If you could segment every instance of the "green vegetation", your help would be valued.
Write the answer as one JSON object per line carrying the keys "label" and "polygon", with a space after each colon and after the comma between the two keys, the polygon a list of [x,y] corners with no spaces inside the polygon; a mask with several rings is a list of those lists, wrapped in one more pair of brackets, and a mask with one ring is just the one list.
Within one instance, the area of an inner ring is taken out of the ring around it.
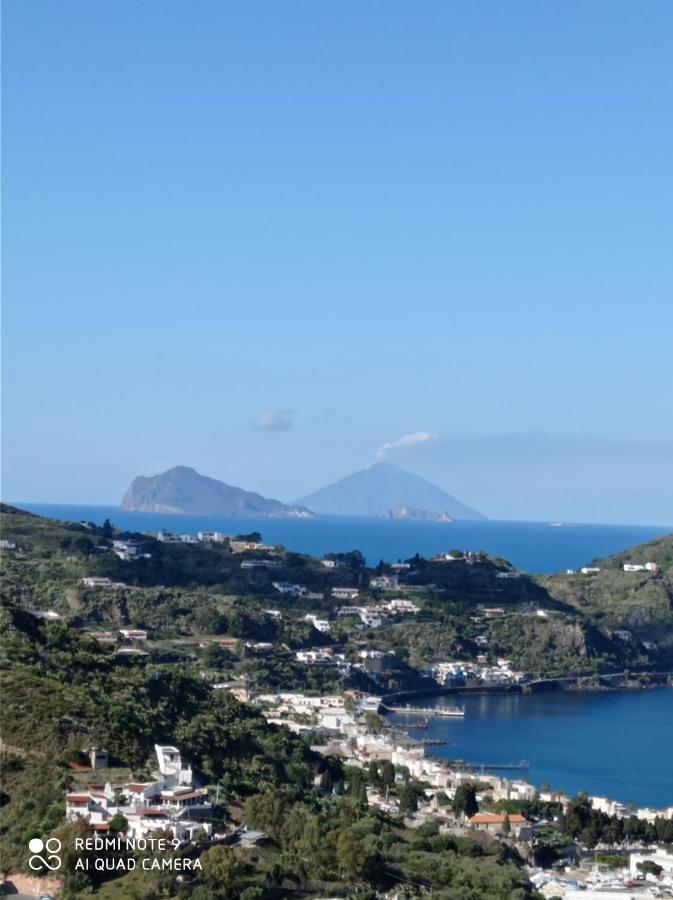
{"label": "green vegetation", "polygon": [[[150,774],[154,742],[175,742],[190,760],[199,778],[220,797],[215,816],[265,831],[268,843],[248,851],[239,847],[190,845],[175,852],[201,858],[202,868],[177,880],[174,873],[131,873],[116,878],[109,873],[73,872],[67,852],[63,897],[70,898],[94,891],[105,897],[270,898],[323,894],[344,896],[359,890],[387,891],[401,885],[408,894],[433,893],[448,900],[483,900],[531,896],[519,857],[499,845],[440,835],[434,826],[412,831],[401,822],[367,808],[367,786],[388,790],[399,801],[402,815],[414,813],[423,787],[385,760],[363,772],[312,752],[308,744],[283,727],[270,726],[254,707],[238,703],[227,691],[213,690],[200,675],[200,665],[282,687],[334,688],[336,675],[328,670],[306,670],[286,651],[267,656],[248,655],[245,640],[268,640],[293,646],[318,645],[325,639],[301,620],[301,608],[279,621],[263,613],[264,600],[247,584],[242,596],[200,585],[153,587],[136,586],[102,591],[84,588],[80,578],[100,571],[101,562],[90,548],[111,537],[110,530],[48,522],[16,512],[8,512],[9,530],[19,549],[4,555],[8,574],[0,622],[3,755],[2,817],[2,871],[26,867],[26,844],[34,836],[57,835],[70,847],[75,836],[87,834],[83,823],[63,823],[65,791],[75,786],[95,783],[75,769],[88,745],[105,746],[113,766],[143,778]],[[160,637],[147,655],[120,658],[85,631],[128,625],[147,628]],[[235,636],[233,645],[225,647],[197,640],[202,632]],[[191,549],[201,558],[202,548],[178,548],[174,571],[192,570],[183,560]],[[60,610],[60,621],[44,620],[29,610]],[[311,568],[311,561],[290,559],[290,565]],[[171,644],[175,633],[193,643]],[[353,554],[353,576],[363,562]],[[123,831],[122,818],[113,825]]]}
{"label": "green vegetation", "polygon": [[[254,708],[239,704],[230,695],[209,689],[201,680],[143,660],[131,666],[118,666],[95,642],[79,637],[60,623],[41,623],[15,606],[3,609],[3,697],[2,730],[12,741],[3,758],[3,871],[25,864],[25,843],[35,836],[56,833],[63,839],[76,825],[62,826],[64,792],[73,776],[66,763],[79,760],[81,749],[91,742],[109,747],[114,764],[130,766],[140,775],[148,770],[153,742],[172,740],[185,749],[204,781],[218,786],[231,815],[242,808],[241,821],[268,834],[270,845],[254,853],[217,846],[203,853],[203,869],[188,884],[201,897],[249,897],[252,889],[258,897],[289,896],[319,885],[336,889],[363,882],[376,889],[387,889],[400,882],[424,885],[446,898],[498,898],[505,887],[511,897],[527,897],[526,881],[516,861],[497,847],[487,850],[470,841],[444,837],[427,830],[404,836],[401,825],[367,809],[366,783],[393,786],[405,813],[413,812],[421,787],[407,779],[397,784],[389,762],[374,767],[365,775],[359,770],[344,770],[337,761],[322,759],[284,728],[270,727]],[[112,885],[80,873],[66,877],[66,897],[94,887],[109,895]],[[141,887],[149,897],[170,896],[183,889],[164,873],[161,881],[148,874]],[[325,785],[342,785],[338,794],[326,792]],[[323,783],[322,794],[313,790],[316,777]],[[121,881],[138,882],[135,873]]]}
{"label": "green vegetation", "polygon": [[[625,554],[597,562],[601,573],[531,578],[514,572],[504,560],[452,551],[453,561],[431,561],[415,555],[403,580],[422,591],[413,596],[422,608],[418,615],[377,630],[359,632],[357,619],[336,619],[329,636],[321,634],[303,619],[307,611],[329,617],[342,604],[330,596],[332,586],[356,586],[365,600],[382,597],[379,591],[368,596],[368,581],[372,574],[390,574],[390,566],[384,563],[369,571],[359,551],[327,555],[340,565],[329,570],[310,557],[276,548],[273,567],[241,568],[242,561],[270,557],[258,551],[233,554],[227,544],[167,544],[150,536],[116,532],[109,522],[103,525],[55,522],[3,506],[4,536],[17,544],[17,551],[3,552],[4,596],[20,606],[55,610],[72,626],[93,629],[131,627],[147,629],[156,643],[150,648],[157,662],[181,659],[196,668],[201,662],[199,640],[220,636],[239,639],[243,644],[230,650],[228,664],[207,665],[230,677],[249,672],[262,687],[296,686],[307,676],[316,688],[366,686],[366,678],[347,678],[335,671],[309,676],[282,654],[336,642],[352,661],[356,661],[355,647],[360,645],[393,653],[372,690],[420,687],[418,670],[434,659],[456,658],[473,659],[480,653],[511,658],[518,669],[539,677],[609,671],[659,669],[673,666],[673,537],[663,538]],[[506,616],[488,623],[488,647],[485,651],[474,642],[483,629],[473,618],[482,606],[502,606]],[[145,557],[126,562],[110,551],[113,538],[136,539]],[[275,658],[253,663],[243,646],[247,640],[273,642]],[[273,580],[305,585],[311,597],[280,596],[273,588]],[[658,572],[623,573],[623,561],[655,561]],[[89,589],[81,583],[84,576],[108,577],[122,586]],[[272,619],[263,611],[270,606],[281,609],[282,619]],[[619,629],[633,632],[630,642],[614,635]],[[546,619],[536,616],[536,609],[546,610]],[[258,539],[257,533],[240,537]]]}
{"label": "green vegetation", "polygon": [[[558,602],[574,609],[590,627],[612,641],[621,663],[633,667],[639,666],[670,667],[673,663],[673,535],[668,535],[620,554],[594,561],[589,565],[601,569],[597,573],[586,575],[579,573],[537,578],[537,582]],[[623,572],[624,563],[644,564],[650,562],[657,566],[657,571]],[[614,640],[614,633],[617,629],[631,632],[631,640]],[[657,646],[645,649],[643,642]]]}
{"label": "green vegetation", "polygon": [[[269,726],[255,707],[238,703],[229,692],[210,688],[209,681],[237,680],[259,689],[325,692],[354,687],[376,692],[428,685],[419,670],[435,659],[509,656],[520,669],[537,676],[606,671],[625,666],[654,668],[671,662],[673,539],[668,537],[630,555],[656,562],[660,571],[632,576],[621,571],[621,557],[605,562],[597,576],[516,577],[507,563],[478,553],[443,562],[413,557],[406,577],[420,611],[376,629],[363,628],[357,617],[335,618],[341,602],[331,597],[332,586],[357,585],[364,603],[382,598],[368,589],[370,575],[391,573],[385,562],[371,571],[358,551],[332,555],[339,568],[328,569],[312,558],[281,549],[233,554],[227,545],[162,544],[150,536],[119,533],[112,526],[56,522],[4,507],[4,537],[17,547],[3,552],[3,607],[0,621],[2,696],[2,869],[25,867],[25,844],[34,836],[75,833],[79,823],[63,824],[65,790],[89,782],[73,768],[85,748],[94,744],[108,749],[112,765],[141,778],[150,774],[154,742],[177,742],[201,779],[220,799],[215,818],[265,831],[269,841],[255,848],[191,845],[176,852],[202,858],[203,868],[179,881],[165,873],[67,877],[65,898],[93,890],[108,898],[196,896],[200,900],[275,900],[280,897],[342,896],[359,891],[386,892],[400,886],[409,897],[431,893],[448,900],[531,897],[518,856],[497,841],[440,834],[435,824],[411,830],[400,820],[368,808],[367,788],[387,793],[398,801],[401,816],[412,816],[424,794],[424,786],[383,760],[362,771],[321,756],[284,727]],[[587,846],[627,838],[672,840],[670,821],[612,820],[590,809],[581,796],[549,829],[549,842],[575,839]],[[123,656],[94,635],[129,627],[148,631],[145,654]],[[328,645],[358,668],[303,665],[294,651]],[[452,801],[455,814],[469,816],[477,809],[474,786],[464,786]],[[112,540],[135,539],[146,556],[129,562],[112,553]],[[305,585],[312,596],[280,596],[271,585],[276,580]],[[325,636],[305,619],[306,611],[332,617],[332,632]],[[121,585],[90,588],[81,579],[106,576]],[[480,612],[485,605],[502,607],[504,614],[487,621]],[[261,558],[276,565],[242,568],[241,561]],[[630,628],[632,643],[614,637],[617,628]],[[642,649],[643,639],[658,642],[657,654]],[[59,614],[56,621],[34,615],[47,609]],[[362,650],[384,651],[370,656],[361,667]],[[382,725],[372,714],[368,720],[373,731]]]}
{"label": "green vegetation", "polygon": [[518,669],[547,677],[587,673],[618,668],[623,661],[620,647],[616,647],[597,629],[583,622],[577,617],[557,614],[545,619],[529,614],[516,612],[493,622],[490,631],[490,646],[494,653],[511,658]]}

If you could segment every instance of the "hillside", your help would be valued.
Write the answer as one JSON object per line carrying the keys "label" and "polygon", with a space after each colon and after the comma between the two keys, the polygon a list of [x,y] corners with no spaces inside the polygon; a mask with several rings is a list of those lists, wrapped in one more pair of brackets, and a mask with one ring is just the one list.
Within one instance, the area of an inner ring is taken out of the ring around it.
{"label": "hillside", "polygon": [[[107,544],[122,535],[110,526],[56,522],[3,506],[3,538],[15,546],[3,550],[3,608],[0,617],[0,677],[2,681],[2,853],[2,873],[28,869],[27,840],[56,836],[65,848],[63,896],[138,897],[186,897],[193,894],[208,900],[276,900],[314,896],[352,896],[364,886],[381,896],[408,880],[430,885],[445,900],[499,900],[503,897],[529,898],[533,894],[516,852],[495,842],[440,834],[409,827],[404,820],[367,807],[363,777],[378,785],[378,768],[365,774],[315,752],[308,741],[266,721],[257,708],[237,702],[227,690],[213,690],[208,682],[244,675],[252,686],[327,692],[335,687],[288,657],[287,647],[315,643],[321,636],[303,620],[303,609],[275,598],[283,614],[280,620],[265,611],[272,589],[263,570],[241,570],[240,557],[223,547],[169,546],[160,561],[164,575],[191,579],[189,588],[177,588],[167,576],[164,587],[118,584],[96,590],[81,584],[82,576],[106,564]],[[66,792],[102,791],[106,779],[151,779],[153,747],[156,742],[175,744],[193,766],[195,776],[215,801],[211,818],[231,838],[242,823],[265,832],[269,840],[251,851],[231,846],[208,846],[197,838],[178,853],[203,860],[203,871],[175,875],[171,872],[75,871],[71,850],[74,837],[87,836],[82,822],[64,823]],[[301,576],[325,587],[325,598],[311,601],[333,611],[327,588],[366,576],[359,554],[334,555],[340,571],[325,570],[317,561],[278,550],[283,576]],[[152,637],[171,627],[181,640],[147,640],[147,652],[124,656],[103,640],[99,625],[147,627]],[[202,589],[198,581],[201,570],[225,580],[250,576],[247,588],[257,594],[243,597]],[[407,775],[396,781],[393,767],[389,795],[404,803],[424,789]],[[109,750],[111,768],[100,772],[87,769],[84,751],[93,745]],[[274,642],[274,655],[248,659],[245,638]],[[111,560],[130,582],[141,561]],[[213,636],[238,635],[242,640],[226,651]],[[60,620],[40,619],[39,611],[55,607],[62,612]],[[161,550],[157,541],[139,536],[150,553]]]}
{"label": "hillside", "polygon": [[[600,570],[583,575],[582,571],[536,578],[537,583],[555,599],[574,608],[605,633],[611,636],[616,631],[630,632],[631,637],[623,636],[622,642],[633,647],[641,646],[646,642],[657,647],[661,659],[673,658],[673,533],[607,558],[592,560],[587,567]],[[656,566],[656,570],[624,571],[624,565],[641,566],[651,562]]]}
{"label": "hillside", "polygon": [[434,517],[449,519],[485,519],[483,515],[419,476],[408,472],[390,463],[376,463],[368,468],[354,473],[297,501],[319,514],[398,518],[400,509],[413,510],[413,518]]}
{"label": "hillside", "polygon": [[[506,561],[474,553],[449,560],[413,557],[399,580],[399,597],[412,595],[421,609],[411,620],[399,622],[393,618],[376,630],[362,633],[354,622],[337,618],[341,602],[330,595],[333,587],[357,587],[361,603],[376,604],[382,595],[368,588],[370,578],[392,573],[387,563],[368,570],[360,554],[332,554],[336,567],[327,568],[314,558],[276,548],[239,555],[225,543],[165,544],[148,535],[125,533],[88,524],[58,522],[4,507],[3,534],[17,549],[3,552],[3,598],[24,608],[51,610],[73,626],[90,629],[135,627],[150,629],[152,657],[198,666],[200,635],[222,635],[234,641],[269,641],[277,649],[264,660],[247,660],[244,653],[230,652],[225,667],[232,675],[248,671],[262,687],[293,686],[377,688],[354,668],[349,676],[330,668],[301,668],[286,652],[337,643],[355,661],[363,638],[370,648],[394,652],[404,665],[389,679],[410,688],[416,686],[428,660],[457,657],[475,659],[482,651],[476,642],[479,634],[488,634],[488,658],[507,657],[532,677],[669,667],[673,666],[670,573],[634,575],[619,570],[616,557],[600,576],[559,576],[537,579],[515,571]],[[112,538],[138,541],[142,554],[130,561],[120,559],[113,550]],[[305,617],[312,611],[333,620],[330,639],[312,627]],[[650,555],[666,565],[670,538],[645,545]],[[307,596],[280,596],[273,582],[304,585]],[[478,625],[482,607],[501,607],[504,615]],[[110,578],[112,584],[104,589],[85,586],[84,577]],[[619,629],[633,630],[634,639],[626,642],[613,634]],[[267,614],[270,606],[281,610],[280,618]]]}
{"label": "hillside", "polygon": [[141,476],[135,478],[121,501],[121,509],[140,512],[234,516],[311,517],[309,510],[300,506],[290,506],[203,475],[188,467],[177,466],[161,474],[149,477]]}

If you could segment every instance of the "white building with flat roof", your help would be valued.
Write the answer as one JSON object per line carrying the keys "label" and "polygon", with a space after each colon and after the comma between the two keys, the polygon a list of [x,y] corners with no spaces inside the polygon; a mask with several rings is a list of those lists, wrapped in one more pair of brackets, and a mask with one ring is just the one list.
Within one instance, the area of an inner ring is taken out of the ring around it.
{"label": "white building with flat roof", "polygon": [[349,587],[333,587],[331,593],[335,599],[348,600],[355,600],[359,595],[359,591],[357,588]]}
{"label": "white building with flat roof", "polygon": [[175,747],[171,745],[163,745],[155,744],[155,750],[158,762],[160,772],[167,781],[174,779],[176,784],[187,785],[191,785],[193,777],[191,766],[187,765],[183,765],[180,751]]}

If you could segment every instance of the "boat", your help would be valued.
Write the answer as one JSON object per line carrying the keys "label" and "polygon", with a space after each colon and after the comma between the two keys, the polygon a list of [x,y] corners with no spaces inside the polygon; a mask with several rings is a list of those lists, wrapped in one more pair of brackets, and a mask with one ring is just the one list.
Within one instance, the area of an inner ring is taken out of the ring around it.
{"label": "boat", "polygon": [[382,703],[380,708],[385,712],[391,712],[402,715],[406,715],[419,714],[428,717],[434,716],[441,717],[458,717],[463,718],[465,714],[464,708],[452,706],[424,707],[406,707],[388,706]]}
{"label": "boat", "polygon": [[436,714],[441,716],[452,717],[465,717],[465,712],[464,708],[458,707],[439,707]]}

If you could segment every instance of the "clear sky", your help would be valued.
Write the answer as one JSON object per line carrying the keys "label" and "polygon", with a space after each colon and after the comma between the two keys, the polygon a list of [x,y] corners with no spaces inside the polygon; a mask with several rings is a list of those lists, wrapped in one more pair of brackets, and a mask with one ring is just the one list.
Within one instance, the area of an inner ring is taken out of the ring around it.
{"label": "clear sky", "polygon": [[5,0],[3,7],[3,94],[4,496],[10,500],[116,503],[132,477],[183,463],[226,481],[289,501],[372,461],[381,446],[422,431],[432,438],[385,454],[494,517],[673,523],[673,5],[669,0],[544,2],[533,0],[338,0],[238,0]]}

